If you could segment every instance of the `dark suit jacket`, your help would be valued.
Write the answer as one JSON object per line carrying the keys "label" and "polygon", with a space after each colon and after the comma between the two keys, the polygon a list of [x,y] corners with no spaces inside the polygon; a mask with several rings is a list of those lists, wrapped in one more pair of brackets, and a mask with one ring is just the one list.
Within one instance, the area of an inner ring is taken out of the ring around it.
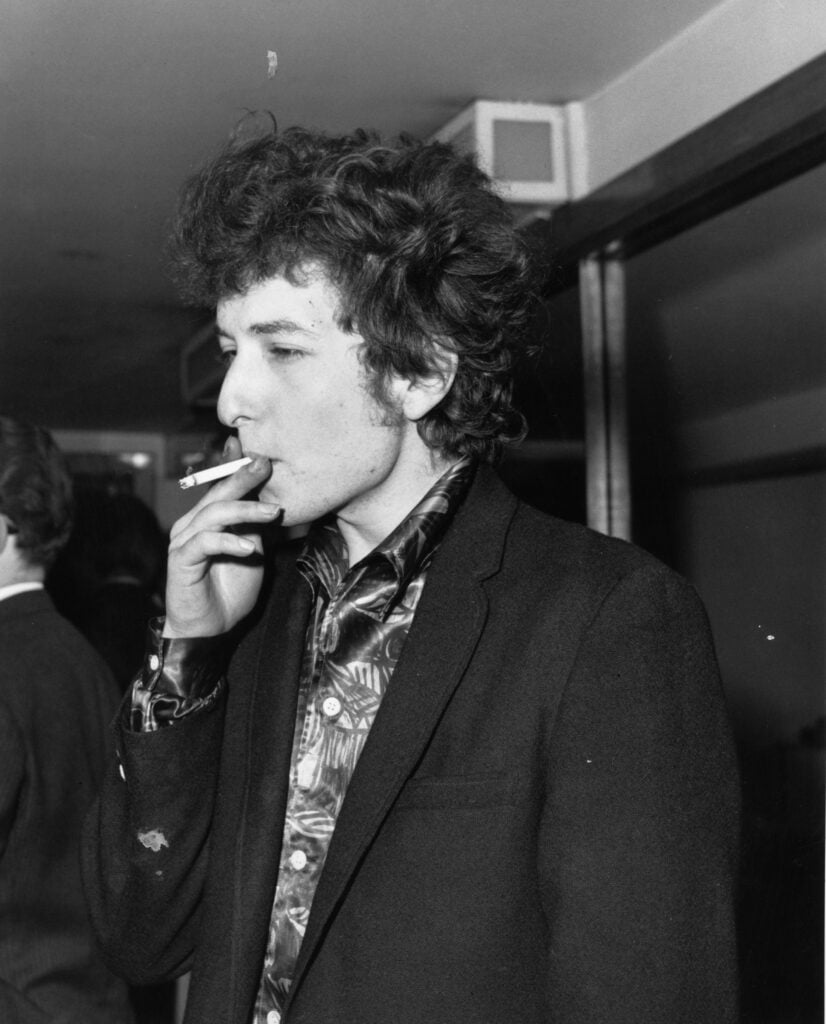
{"label": "dark suit jacket", "polygon": [[81,829],[103,773],[109,739],[108,723],[118,697],[115,685],[102,661],[74,628],[56,613],[46,592],[35,590],[0,601],[0,1020],[5,1024],[43,1024],[58,1020],[63,1024],[119,1024],[130,1019],[124,984],[108,972],[96,950],[81,889],[79,855]]}
{"label": "dark suit jacket", "polygon": [[[724,1024],[735,1019],[732,901],[738,806],[736,771],[705,614],[689,585],[636,548],[539,514],[518,502],[483,468],[434,560],[408,639],[346,796],[314,902],[285,1017],[288,1024],[678,1024]],[[188,1024],[247,1023],[259,981],[279,857],[300,661],[309,604],[306,588],[293,566],[279,571],[268,607],[240,644],[231,664],[226,704],[153,734],[119,733],[126,782],[113,764],[90,826],[86,860],[93,916],[116,969],[141,982],[192,969]],[[150,828],[164,837],[149,848],[134,838]]]}

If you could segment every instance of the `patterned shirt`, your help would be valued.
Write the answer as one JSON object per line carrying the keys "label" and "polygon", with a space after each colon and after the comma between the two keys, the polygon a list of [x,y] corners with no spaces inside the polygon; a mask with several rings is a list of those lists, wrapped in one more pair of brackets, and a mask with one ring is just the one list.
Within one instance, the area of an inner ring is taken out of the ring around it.
{"label": "patterned shirt", "polygon": [[348,568],[346,546],[334,523],[315,526],[297,564],[313,590],[314,606],[305,644],[292,755],[290,787],[282,841],[282,849],[264,964],[252,1024],[279,1024],[321,872],[346,791],[411,626],[428,568],[443,534],[472,477],[472,462],[464,459],[449,469],[401,524],[379,546],[353,567]]}

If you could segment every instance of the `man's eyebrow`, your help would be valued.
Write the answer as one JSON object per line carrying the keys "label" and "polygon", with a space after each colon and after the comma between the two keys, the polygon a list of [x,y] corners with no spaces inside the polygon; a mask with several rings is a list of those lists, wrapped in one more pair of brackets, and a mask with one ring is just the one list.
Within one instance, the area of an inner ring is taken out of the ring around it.
{"label": "man's eyebrow", "polygon": [[[294,321],[285,318],[251,324],[248,331],[255,335],[265,336],[281,334],[307,334],[311,333],[308,328],[302,326]],[[217,324],[216,329],[216,337],[230,339],[232,335]]]}
{"label": "man's eyebrow", "polygon": [[250,327],[250,332],[257,335],[267,335],[285,333],[308,333],[307,328],[289,319],[279,319],[275,320],[252,324]]}

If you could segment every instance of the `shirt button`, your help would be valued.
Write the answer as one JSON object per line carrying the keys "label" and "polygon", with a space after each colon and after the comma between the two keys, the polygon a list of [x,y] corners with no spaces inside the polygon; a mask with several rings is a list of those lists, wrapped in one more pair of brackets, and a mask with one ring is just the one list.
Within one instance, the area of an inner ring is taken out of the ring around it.
{"label": "shirt button", "polygon": [[280,1024],[281,1018],[279,1011],[275,1010],[271,1010],[267,1013],[266,1020],[266,1024]]}
{"label": "shirt button", "polygon": [[341,714],[342,708],[341,701],[335,697],[327,697],[322,704],[322,713],[328,718],[332,719],[336,718]]}
{"label": "shirt button", "polygon": [[124,768],[121,762],[118,766],[120,776],[124,782],[125,780],[126,782],[126,777]]}
{"label": "shirt button", "polygon": [[295,850],[289,858],[289,865],[296,871],[300,871],[305,868],[308,860],[306,853],[302,850]]}
{"label": "shirt button", "polygon": [[149,667],[151,671],[155,671],[159,668],[160,664],[160,658],[155,654],[151,654],[148,660]]}

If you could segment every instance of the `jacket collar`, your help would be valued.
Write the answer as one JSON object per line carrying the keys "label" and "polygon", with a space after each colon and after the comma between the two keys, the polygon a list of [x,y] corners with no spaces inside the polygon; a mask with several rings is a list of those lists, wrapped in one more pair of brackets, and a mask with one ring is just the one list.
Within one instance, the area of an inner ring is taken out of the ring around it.
{"label": "jacket collar", "polygon": [[43,581],[31,581],[9,584],[5,586],[0,586],[0,601],[4,600],[22,593],[32,592],[44,589]]}
{"label": "jacket collar", "polygon": [[54,605],[47,591],[42,588],[28,590],[11,595],[0,601],[0,617],[8,619],[48,611],[54,611]]}
{"label": "jacket collar", "polygon": [[458,507],[464,498],[475,472],[475,463],[469,458],[464,458],[449,468],[436,482],[403,521],[371,552],[352,568],[348,568],[346,545],[334,522],[328,521],[314,526],[297,565],[316,593],[321,586],[330,599],[344,582],[351,592],[357,587],[361,595],[372,594],[372,601],[359,601],[361,612],[383,622],[407,588],[413,577],[426,569]]}

